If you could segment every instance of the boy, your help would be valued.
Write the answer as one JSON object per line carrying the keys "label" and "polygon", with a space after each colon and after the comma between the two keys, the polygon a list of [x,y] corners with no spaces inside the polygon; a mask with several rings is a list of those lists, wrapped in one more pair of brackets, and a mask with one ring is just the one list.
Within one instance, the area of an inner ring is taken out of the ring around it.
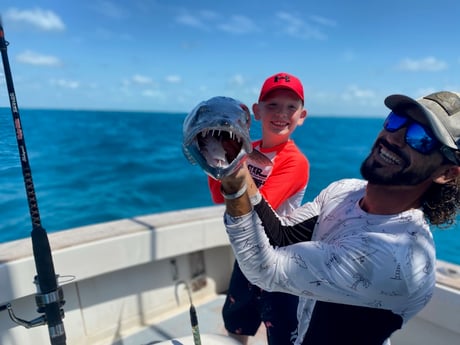
{"label": "boy", "polygon": [[[252,108],[256,120],[261,121],[262,129],[262,138],[252,143],[254,148],[267,156],[273,163],[272,167],[259,166],[248,158],[247,165],[254,181],[263,196],[267,199],[278,214],[285,215],[301,204],[309,178],[309,162],[290,138],[296,127],[302,125],[307,115],[307,111],[304,107],[304,94],[302,84],[298,78],[288,73],[278,73],[266,79],[262,87],[258,101]],[[242,273],[236,261],[234,268],[222,313],[226,329],[230,335],[246,345],[249,337],[254,335],[263,321],[267,331],[267,340],[270,345],[284,345],[290,343],[291,333],[295,331],[297,320],[296,313],[298,301],[298,297],[281,293],[269,293],[249,283]],[[208,181],[213,201],[217,203],[223,203],[224,199],[220,191],[220,182],[209,177]]]}

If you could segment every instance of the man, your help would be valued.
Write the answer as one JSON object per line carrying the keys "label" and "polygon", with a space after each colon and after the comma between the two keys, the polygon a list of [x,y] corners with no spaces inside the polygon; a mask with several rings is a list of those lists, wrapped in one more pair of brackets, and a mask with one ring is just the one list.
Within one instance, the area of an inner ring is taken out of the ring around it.
{"label": "man", "polygon": [[[278,218],[258,192],[244,167],[231,176],[222,179],[222,192],[226,200],[226,212],[224,219],[229,237],[239,264],[246,277],[254,284],[266,290],[286,292],[300,296],[298,311],[298,334],[295,344],[323,345],[334,344],[373,345],[389,344],[389,336],[420,311],[430,300],[435,284],[435,248],[429,225],[449,224],[455,219],[460,203],[460,97],[458,93],[444,91],[434,93],[417,100],[401,95],[391,95],[385,99],[385,104],[391,111],[368,156],[360,168],[365,180],[345,179],[333,183],[321,192],[314,201],[305,204],[286,217]],[[284,247],[271,247],[269,240],[274,243]]]}

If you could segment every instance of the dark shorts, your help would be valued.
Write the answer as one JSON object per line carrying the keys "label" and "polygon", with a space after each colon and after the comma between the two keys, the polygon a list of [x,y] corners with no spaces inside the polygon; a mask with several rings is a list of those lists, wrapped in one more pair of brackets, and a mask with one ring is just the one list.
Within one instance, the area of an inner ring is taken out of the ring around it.
{"label": "dark shorts", "polygon": [[295,331],[297,327],[297,319],[296,314],[298,301],[298,297],[290,294],[275,292],[267,292],[250,283],[242,273],[236,261],[235,262],[226,299],[223,308],[222,313],[225,326],[227,330],[232,333],[253,336],[257,331],[262,321],[265,325],[267,330],[268,345],[285,345],[291,343],[291,336]]}

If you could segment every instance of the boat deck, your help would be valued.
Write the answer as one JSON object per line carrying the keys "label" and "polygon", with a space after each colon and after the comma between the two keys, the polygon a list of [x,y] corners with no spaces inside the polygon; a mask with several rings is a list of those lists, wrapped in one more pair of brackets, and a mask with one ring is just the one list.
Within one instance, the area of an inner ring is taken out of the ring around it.
{"label": "boat deck", "polygon": [[[109,343],[112,345],[147,345],[156,344],[171,339],[175,339],[193,335],[190,321],[189,306],[185,306],[177,313],[173,314],[168,318],[155,322],[139,331],[127,336],[126,335],[120,340]],[[219,295],[214,298],[194,303],[197,314],[200,334],[208,334],[227,335],[226,331],[224,327],[221,315],[221,310],[225,299],[225,295]],[[266,345],[265,329],[262,324],[255,336],[250,338],[248,345]],[[178,341],[171,343],[179,345],[183,343]]]}

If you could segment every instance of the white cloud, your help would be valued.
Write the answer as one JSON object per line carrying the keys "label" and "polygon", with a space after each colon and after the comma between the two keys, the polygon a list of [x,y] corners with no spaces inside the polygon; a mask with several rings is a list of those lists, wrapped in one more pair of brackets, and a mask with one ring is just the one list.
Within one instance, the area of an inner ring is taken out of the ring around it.
{"label": "white cloud", "polygon": [[217,13],[213,11],[207,10],[201,10],[203,11],[199,11],[200,16],[205,19],[211,20],[215,19],[219,17]]}
{"label": "white cloud", "polygon": [[277,18],[283,22],[281,26],[283,27],[283,31],[287,34],[294,37],[304,39],[314,39],[323,40],[327,38],[326,34],[325,34],[317,27],[311,25],[297,16],[291,14],[286,12],[277,12]]}
{"label": "white cloud", "polygon": [[230,17],[229,21],[228,21],[219,25],[218,24],[218,28],[223,31],[236,34],[243,34],[251,32],[258,31],[257,27],[251,19],[245,16],[235,15]]}
{"label": "white cloud", "polygon": [[165,99],[165,95],[161,92],[157,90],[149,89],[142,91],[142,93],[141,94],[146,97],[149,97],[159,99]]}
{"label": "white cloud", "polygon": [[312,21],[325,26],[333,27],[337,26],[337,23],[333,20],[321,16],[313,15],[314,16],[310,16],[311,21]]}
{"label": "white cloud", "polygon": [[200,11],[196,14],[192,14],[187,12],[176,16],[175,21],[183,25],[199,29],[209,30],[213,27],[226,32],[234,34],[244,34],[250,32],[258,31],[259,29],[249,17],[241,15],[223,16],[223,17],[212,11]]}
{"label": "white cloud", "polygon": [[236,74],[230,78],[230,84],[234,86],[243,86],[245,84],[245,80],[243,76],[240,74]]}
{"label": "white cloud", "polygon": [[63,79],[53,79],[52,81],[51,79],[51,84],[54,85],[64,88],[71,89],[77,89],[80,85],[78,81],[75,81]]}
{"label": "white cloud", "polygon": [[152,79],[150,77],[137,74],[131,78],[131,79],[133,83],[142,85],[151,84],[153,83]]}
{"label": "white cloud", "polygon": [[206,29],[206,26],[199,17],[186,13],[180,15],[175,18],[176,22],[177,22],[184,25],[196,28],[205,29]]}
{"label": "white cloud", "polygon": [[15,8],[12,8],[6,11],[5,18],[13,21],[24,22],[34,25],[42,30],[49,31],[65,31],[65,25],[59,16],[52,11],[47,10],[43,10],[38,8],[31,10],[24,10],[22,11]]}
{"label": "white cloud", "polygon": [[22,63],[34,65],[49,66],[58,66],[62,65],[60,59],[54,56],[47,55],[43,55],[32,51],[26,51],[16,56],[18,61]]}
{"label": "white cloud", "polygon": [[174,84],[180,83],[182,80],[182,78],[180,76],[176,75],[170,75],[165,77],[166,82]]}
{"label": "white cloud", "polygon": [[376,95],[374,91],[367,89],[362,89],[355,85],[351,85],[346,88],[346,90],[342,93],[341,98],[346,101],[352,101],[357,102],[363,104],[370,102],[368,101],[373,101],[376,97]]}
{"label": "white cloud", "polygon": [[434,72],[444,70],[448,67],[446,63],[433,57],[426,57],[426,58],[418,60],[411,59],[407,58],[401,61],[397,68],[402,70],[414,72],[425,71]]}

